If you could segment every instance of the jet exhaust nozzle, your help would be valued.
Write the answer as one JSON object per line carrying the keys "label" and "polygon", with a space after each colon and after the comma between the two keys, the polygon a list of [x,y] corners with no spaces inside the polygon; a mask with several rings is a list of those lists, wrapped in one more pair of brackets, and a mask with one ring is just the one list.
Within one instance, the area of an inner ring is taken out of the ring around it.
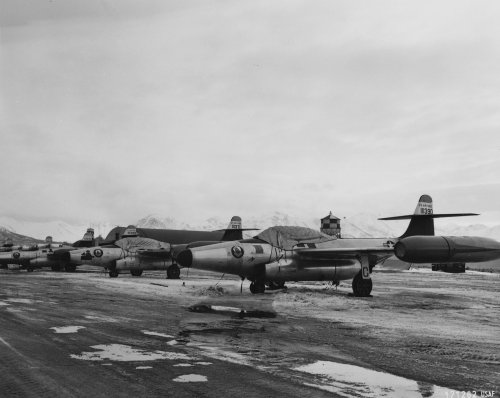
{"label": "jet exhaust nozzle", "polygon": [[403,261],[411,263],[436,263],[459,262],[481,262],[488,261],[500,258],[500,243],[492,239],[480,237],[456,237],[434,236],[412,236],[401,239],[395,246],[394,251],[397,258]]}
{"label": "jet exhaust nozzle", "polygon": [[191,267],[193,260],[193,255],[191,250],[190,249],[186,249],[179,253],[176,258],[176,262],[183,267]]}

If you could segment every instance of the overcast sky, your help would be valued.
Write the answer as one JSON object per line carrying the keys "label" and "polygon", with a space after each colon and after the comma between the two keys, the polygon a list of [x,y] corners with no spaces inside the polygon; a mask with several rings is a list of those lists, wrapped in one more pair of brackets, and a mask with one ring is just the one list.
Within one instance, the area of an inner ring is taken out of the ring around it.
{"label": "overcast sky", "polygon": [[431,194],[436,212],[474,211],[482,213],[481,222],[500,222],[500,1],[255,1],[9,0],[0,1],[0,48],[1,214],[15,217],[99,221],[126,224],[152,213],[186,222],[210,217],[251,216],[278,210],[301,217],[320,217],[331,211],[342,217],[365,211],[384,216],[412,213],[420,194]]}

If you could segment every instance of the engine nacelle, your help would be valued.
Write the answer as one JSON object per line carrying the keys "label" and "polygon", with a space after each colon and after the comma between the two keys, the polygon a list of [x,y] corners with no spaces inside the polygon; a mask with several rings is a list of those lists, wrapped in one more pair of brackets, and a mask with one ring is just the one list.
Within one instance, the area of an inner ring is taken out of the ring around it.
{"label": "engine nacelle", "polygon": [[106,267],[112,264],[117,260],[123,257],[123,251],[121,248],[109,247],[91,247],[89,248],[79,249],[70,251],[70,255],[71,263],[76,265],[83,264],[87,264]]}
{"label": "engine nacelle", "polygon": [[500,258],[500,243],[490,238],[478,237],[455,237],[433,236],[411,236],[398,241],[394,248],[395,254],[400,260],[411,263],[421,263],[478,262],[488,261]]}
{"label": "engine nacelle", "polygon": [[191,267],[211,271],[233,274],[250,278],[261,270],[258,270],[258,266],[263,265],[270,262],[272,255],[272,247],[266,243],[246,243],[235,241],[230,241],[208,246],[197,247],[185,250],[179,253],[176,258],[177,263],[184,267]]}
{"label": "engine nacelle", "polygon": [[164,270],[172,265],[172,259],[149,259],[146,261],[141,261],[136,257],[132,256],[128,256],[118,260],[116,260],[116,270]]}

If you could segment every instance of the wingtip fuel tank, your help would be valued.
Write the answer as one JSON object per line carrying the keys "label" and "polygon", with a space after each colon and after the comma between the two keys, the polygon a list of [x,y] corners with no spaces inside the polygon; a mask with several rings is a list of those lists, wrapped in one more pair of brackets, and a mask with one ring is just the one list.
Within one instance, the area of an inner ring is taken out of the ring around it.
{"label": "wingtip fuel tank", "polygon": [[492,239],[483,237],[468,237],[464,236],[460,237],[436,236],[410,236],[402,239],[397,242],[394,248],[395,254],[400,260],[411,263],[437,263],[460,262],[481,262],[494,260],[500,258],[500,243]]}

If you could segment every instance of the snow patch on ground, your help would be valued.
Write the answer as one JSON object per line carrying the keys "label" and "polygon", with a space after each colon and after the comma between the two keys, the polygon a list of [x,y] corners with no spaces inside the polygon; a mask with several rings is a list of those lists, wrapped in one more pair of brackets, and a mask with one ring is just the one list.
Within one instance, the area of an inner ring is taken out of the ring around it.
{"label": "snow patch on ground", "polygon": [[11,304],[3,301],[0,301],[0,306],[7,306]]}
{"label": "snow patch on ground", "polygon": [[174,379],[173,380],[173,381],[178,382],[207,382],[207,377],[202,375],[194,374],[190,374],[186,375],[182,375]]}
{"label": "snow patch on ground", "polygon": [[176,367],[190,367],[194,366],[194,365],[186,363],[183,363],[174,365],[172,366]]}
{"label": "snow patch on ground", "polygon": [[160,351],[148,351],[134,348],[126,345],[118,344],[112,344],[108,345],[99,345],[91,346],[91,348],[100,351],[88,352],[83,352],[79,355],[71,354],[70,358],[91,361],[111,360],[124,362],[135,361],[151,361],[164,359],[173,360],[194,360],[196,359],[185,354],[172,352]]}
{"label": "snow patch on ground", "polygon": [[161,337],[169,338],[173,338],[174,336],[166,334],[155,332],[143,330],[141,330],[142,333],[146,335],[156,336]]}
{"label": "snow patch on ground", "polygon": [[243,310],[240,308],[225,306],[217,306],[212,305],[211,308],[215,311],[223,311],[240,313]]}
{"label": "snow patch on ground", "polygon": [[154,367],[148,366],[139,366],[134,369],[137,369],[141,370],[146,369],[151,369]]}
{"label": "snow patch on ground", "polygon": [[251,362],[243,355],[234,352],[228,351],[222,349],[217,347],[213,347],[202,345],[195,343],[188,343],[187,346],[192,346],[196,347],[202,351],[201,354],[210,358],[232,363],[241,365],[252,366]]}
{"label": "snow patch on ground", "polygon": [[372,370],[357,366],[326,361],[319,361],[312,364],[301,366],[294,369],[301,372],[321,376],[321,384],[305,383],[306,385],[318,388],[338,394],[345,397],[360,396],[373,398],[382,397],[394,398],[403,397],[440,397],[459,395],[459,392],[445,388],[425,383],[417,383],[416,381],[397,376],[391,374]]}
{"label": "snow patch on ground", "polygon": [[81,329],[85,329],[85,327],[83,326],[67,326],[63,327],[52,327],[49,329],[53,329],[55,333],[67,334],[72,333],[76,333]]}
{"label": "snow patch on ground", "polygon": [[15,298],[10,298],[6,300],[7,302],[14,303],[28,304],[32,304],[36,302],[40,302],[41,301],[31,300],[33,299]]}
{"label": "snow patch on ground", "polygon": [[111,317],[99,316],[86,315],[88,316],[83,317],[90,320],[93,320],[103,322],[118,322],[117,320]]}

